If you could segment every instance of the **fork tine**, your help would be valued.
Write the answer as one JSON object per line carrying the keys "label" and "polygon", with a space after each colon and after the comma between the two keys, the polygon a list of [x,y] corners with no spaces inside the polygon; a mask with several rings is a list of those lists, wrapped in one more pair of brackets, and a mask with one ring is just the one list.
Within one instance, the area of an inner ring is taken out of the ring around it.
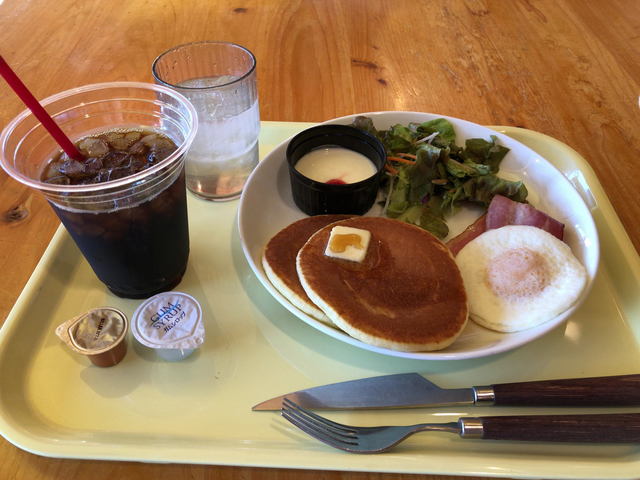
{"label": "fork tine", "polygon": [[337,439],[314,427],[310,427],[305,423],[299,420],[298,418],[290,416],[289,412],[283,412],[282,416],[296,427],[310,436],[332,447],[344,450],[348,450],[349,446],[340,439]]}
{"label": "fork tine", "polygon": [[281,412],[283,417],[302,430],[311,436],[331,446],[349,451],[350,447],[357,446],[357,439],[356,432],[348,426],[333,422],[303,408],[285,398]]}
{"label": "fork tine", "polygon": [[334,431],[346,434],[356,434],[357,430],[352,426],[338,423],[330,420],[302,407],[293,401],[287,398],[282,401],[288,408],[295,411],[304,416],[309,418],[309,420],[313,419],[316,423],[329,428]]}

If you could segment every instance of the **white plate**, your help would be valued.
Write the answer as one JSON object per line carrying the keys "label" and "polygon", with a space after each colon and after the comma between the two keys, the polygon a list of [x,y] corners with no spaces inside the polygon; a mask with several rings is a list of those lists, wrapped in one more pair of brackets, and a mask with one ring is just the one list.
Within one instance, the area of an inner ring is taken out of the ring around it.
{"label": "white plate", "polygon": [[[529,148],[509,137],[488,128],[466,121],[441,115],[413,112],[374,112],[362,114],[371,117],[377,129],[387,129],[393,125],[427,121],[437,118],[445,118],[453,124],[456,132],[456,144],[463,145],[466,138],[489,138],[491,134],[497,136],[500,143],[510,149],[501,165],[499,176],[510,179],[523,179],[529,192],[528,200],[532,205],[557,219],[565,224],[565,240],[585,267],[589,276],[587,286],[576,304],[564,313],[537,327],[516,333],[498,333],[483,328],[471,321],[456,341],[444,350],[429,352],[401,352],[365,344],[337,329],[325,325],[302,312],[294,306],[272,286],[261,267],[261,254],[270,238],[287,225],[305,216],[295,205],[292,199],[285,154],[287,139],[262,160],[249,179],[240,200],[238,216],[240,238],[243,250],[250,266],[260,281],[273,297],[298,318],[325,334],[357,347],[387,355],[406,358],[432,360],[445,360],[475,358],[503,352],[525,344],[541,336],[562,324],[586,298],[596,275],[599,259],[599,243],[597,231],[591,214],[584,201],[568,180],[553,165]],[[480,210],[464,209],[447,221],[453,237],[480,215]],[[356,115],[331,120],[325,123],[350,124]],[[367,215],[378,214],[375,206]]]}

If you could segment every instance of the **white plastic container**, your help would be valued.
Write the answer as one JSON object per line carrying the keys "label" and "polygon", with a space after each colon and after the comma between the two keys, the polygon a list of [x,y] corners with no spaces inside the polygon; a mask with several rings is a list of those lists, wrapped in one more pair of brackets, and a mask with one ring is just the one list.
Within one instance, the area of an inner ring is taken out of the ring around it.
{"label": "white plastic container", "polygon": [[178,361],[188,357],[204,342],[205,332],[202,317],[202,310],[200,304],[191,296],[185,293],[172,291],[158,294],[144,301],[136,310],[133,315],[131,328],[134,336],[138,342],[147,347],[155,350],[158,356],[167,361]]}

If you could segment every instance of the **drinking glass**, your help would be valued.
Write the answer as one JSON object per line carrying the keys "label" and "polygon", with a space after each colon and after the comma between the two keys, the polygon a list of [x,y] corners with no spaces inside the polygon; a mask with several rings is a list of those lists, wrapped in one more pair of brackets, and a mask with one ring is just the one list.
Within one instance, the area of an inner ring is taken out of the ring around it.
{"label": "drinking glass", "polygon": [[196,195],[207,200],[222,201],[238,198],[249,175],[258,163],[258,138],[260,127],[258,98],[256,80],[256,59],[248,49],[234,43],[211,41],[204,41],[177,46],[159,55],[152,64],[152,72],[156,83],[169,87],[179,92],[191,101],[198,113],[199,129],[186,160],[186,174],[187,188]]}

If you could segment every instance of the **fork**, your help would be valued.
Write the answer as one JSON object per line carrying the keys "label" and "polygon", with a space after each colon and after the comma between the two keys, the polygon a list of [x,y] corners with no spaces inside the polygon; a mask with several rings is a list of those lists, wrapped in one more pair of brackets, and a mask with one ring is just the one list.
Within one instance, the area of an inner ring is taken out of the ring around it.
{"label": "fork", "polygon": [[379,453],[388,450],[415,433],[423,431],[441,431],[459,434],[461,438],[558,442],[631,443],[640,443],[640,413],[567,415],[494,416],[476,417],[460,417],[457,422],[443,423],[426,423],[404,426],[388,426],[360,427],[337,423],[301,407],[285,397],[281,412],[282,416],[301,430],[320,441],[338,449],[354,453]]}

